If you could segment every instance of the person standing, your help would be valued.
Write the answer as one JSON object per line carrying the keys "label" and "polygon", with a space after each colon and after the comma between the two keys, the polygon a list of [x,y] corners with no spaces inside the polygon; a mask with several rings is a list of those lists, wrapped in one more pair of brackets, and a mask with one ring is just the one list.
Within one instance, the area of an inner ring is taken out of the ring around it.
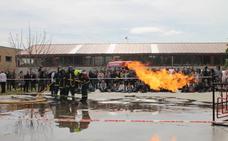
{"label": "person standing", "polygon": [[71,93],[73,101],[74,99],[75,91],[76,87],[75,86],[75,82],[74,84],[75,80],[74,70],[71,66],[69,67],[68,68],[68,69],[66,73],[66,94],[69,95],[69,91]]}
{"label": "person standing", "polygon": [[63,100],[67,100],[67,97],[66,90],[67,92],[66,87],[66,73],[64,69],[63,68],[60,72],[60,80],[59,84],[60,94],[60,98]]}
{"label": "person standing", "polygon": [[60,82],[61,76],[60,71],[60,67],[58,67],[57,71],[54,75],[53,80],[53,95],[56,96],[57,96],[59,89]]}
{"label": "person standing", "polygon": [[38,92],[40,92],[44,90],[45,88],[45,73],[42,67],[41,66],[38,70],[38,80],[39,78],[38,83]]}
{"label": "person standing", "polygon": [[210,72],[207,66],[205,66],[205,67],[202,73],[203,73],[203,77],[202,81],[204,86],[204,91],[208,91],[210,87],[210,78],[211,80],[210,75],[211,77]]}
{"label": "person standing", "polygon": [[15,81],[16,77],[15,69],[12,73],[11,78],[12,79],[11,82],[13,83],[11,83],[14,90],[16,90],[16,79]]}
{"label": "person standing", "polygon": [[37,77],[36,79],[36,74],[33,72],[32,71],[30,75],[31,81],[31,91],[35,90],[36,92],[36,86],[37,80],[36,82]]}
{"label": "person standing", "polygon": [[29,87],[30,83],[30,75],[28,70],[26,74],[24,77],[24,83],[25,81],[24,88],[24,92],[28,92]]}
{"label": "person standing", "polygon": [[50,87],[51,95],[54,96],[54,89],[55,81],[54,77],[56,73],[57,72],[53,71],[50,73],[51,81]]}
{"label": "person standing", "polygon": [[215,81],[218,82],[222,82],[222,71],[220,66],[217,66],[215,72]]}
{"label": "person standing", "polygon": [[8,77],[7,81],[6,86],[7,84],[7,91],[11,91],[11,82],[12,82],[11,78],[12,80],[10,71],[7,71],[6,73],[7,79]]}
{"label": "person standing", "polygon": [[2,91],[0,92],[5,93],[5,90],[7,78],[6,74],[3,72],[1,72],[0,75],[1,89]]}
{"label": "person standing", "polygon": [[23,90],[24,84],[24,76],[23,71],[19,71],[21,72],[18,74],[19,85],[21,92]]}

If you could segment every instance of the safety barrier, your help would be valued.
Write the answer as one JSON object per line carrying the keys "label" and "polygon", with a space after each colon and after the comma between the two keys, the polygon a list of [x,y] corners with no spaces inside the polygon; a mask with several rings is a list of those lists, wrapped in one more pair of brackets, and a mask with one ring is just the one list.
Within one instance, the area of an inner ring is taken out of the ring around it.
{"label": "safety barrier", "polygon": [[[116,77],[114,78],[110,77],[92,78],[91,77],[88,79],[93,80],[138,80],[138,78],[136,77]],[[19,78],[13,79],[8,78],[7,80],[12,81],[19,81],[34,80],[39,81],[44,80],[49,81],[53,80],[50,78],[31,78],[27,79],[21,78],[23,79]],[[211,79],[214,77],[210,76],[199,76],[201,77],[197,77],[202,79],[205,78],[211,78]]]}
{"label": "safety barrier", "polygon": [[217,118],[221,118],[228,117],[228,94],[226,91],[224,95],[221,91],[221,93],[220,97],[217,98],[217,110],[216,108],[217,112]]}
{"label": "safety barrier", "polygon": [[170,124],[210,124],[214,122],[207,120],[152,120],[134,119],[135,120],[127,119],[128,120],[124,119],[82,119],[78,120],[69,118],[36,118],[32,118],[28,117],[22,118],[21,117],[17,118],[12,118],[14,117],[8,118],[2,118],[0,117],[1,120],[35,120],[40,121],[63,122],[96,122],[116,123],[153,123]]}
{"label": "safety barrier", "polygon": [[[227,119],[228,121],[228,83],[213,83],[213,91],[212,95],[213,109],[213,123],[216,125],[221,125],[228,126]],[[216,97],[216,92],[220,93],[218,94],[220,95]],[[218,120],[219,122],[219,123],[217,122]]]}

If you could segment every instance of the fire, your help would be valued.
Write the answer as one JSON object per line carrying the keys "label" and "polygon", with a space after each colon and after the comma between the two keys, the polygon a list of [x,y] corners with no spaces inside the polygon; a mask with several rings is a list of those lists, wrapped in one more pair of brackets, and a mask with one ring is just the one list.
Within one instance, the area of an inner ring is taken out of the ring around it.
{"label": "fire", "polygon": [[[159,136],[155,134],[155,136],[154,134],[150,140],[151,141],[160,141],[160,140]],[[171,139],[171,141],[176,141],[176,137],[173,136]]]}
{"label": "fire", "polygon": [[184,73],[176,72],[175,72],[171,74],[165,69],[162,69],[158,71],[155,71],[151,70],[142,63],[137,61],[133,61],[125,64],[128,69],[135,71],[138,78],[146,84],[149,85],[150,88],[154,90],[158,90],[158,91],[162,89],[171,90],[169,91],[175,92],[179,89],[185,86],[194,79],[192,76],[188,76],[183,74]]}
{"label": "fire", "polygon": [[159,136],[157,135],[153,135],[150,141],[160,141]]}

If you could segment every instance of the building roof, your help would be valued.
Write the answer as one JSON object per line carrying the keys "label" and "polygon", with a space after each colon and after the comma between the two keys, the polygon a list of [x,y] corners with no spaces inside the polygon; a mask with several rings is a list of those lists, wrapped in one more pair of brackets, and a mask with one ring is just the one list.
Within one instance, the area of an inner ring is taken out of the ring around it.
{"label": "building roof", "polygon": [[72,44],[63,44],[41,45],[35,45],[33,46],[27,50],[22,51],[18,54],[22,55],[33,54],[35,55],[38,54],[161,54],[172,53],[172,54],[181,53],[225,53],[225,51],[228,47],[228,44],[224,42],[220,42],[222,43],[115,43],[111,44],[107,43],[94,43]]}
{"label": "building roof", "polygon": [[5,49],[16,50],[20,50],[12,47],[4,46],[0,46],[0,49]]}

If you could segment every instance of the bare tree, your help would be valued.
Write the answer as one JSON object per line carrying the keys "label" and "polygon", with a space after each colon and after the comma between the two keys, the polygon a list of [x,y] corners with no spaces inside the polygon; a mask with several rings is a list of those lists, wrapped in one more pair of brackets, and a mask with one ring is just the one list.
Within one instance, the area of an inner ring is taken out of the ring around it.
{"label": "bare tree", "polygon": [[27,34],[24,34],[22,30],[21,31],[20,33],[16,33],[14,34],[10,33],[9,42],[11,46],[17,50],[17,60],[23,58],[21,57],[26,58],[29,67],[34,66],[42,66],[42,63],[46,61],[47,57],[47,54],[51,54],[51,40],[49,39],[47,39],[47,35],[45,31],[44,31],[40,33],[36,32],[34,34],[31,30],[30,25],[28,28]]}

